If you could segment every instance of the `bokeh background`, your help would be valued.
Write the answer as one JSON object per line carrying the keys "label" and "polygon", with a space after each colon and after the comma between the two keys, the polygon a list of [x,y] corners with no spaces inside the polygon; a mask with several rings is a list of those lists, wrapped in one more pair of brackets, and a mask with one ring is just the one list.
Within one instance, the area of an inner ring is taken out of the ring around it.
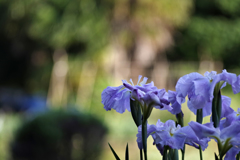
{"label": "bokeh background", "polygon": [[[121,84],[121,80],[132,78],[136,84],[139,74],[149,78],[148,82],[153,81],[157,87],[174,90],[177,80],[182,76],[191,72],[198,72],[202,74],[206,71],[214,70],[219,72],[223,69],[240,75],[240,0],[200,0],[183,0],[179,1],[173,0],[70,0],[10,0],[0,0],[0,160],[25,160],[56,159],[63,160],[96,159],[102,160],[114,158],[108,146],[108,141],[123,159],[126,144],[128,143],[130,152],[130,159],[138,159],[138,150],[136,142],[136,136],[137,130],[129,112],[120,114],[113,111],[105,111],[101,102],[101,92],[108,86],[117,86]],[[164,121],[174,117],[166,111],[154,110],[149,120],[149,124],[156,124],[158,118]],[[232,97],[232,107],[236,109],[240,101],[240,95],[233,95],[231,88],[225,87],[222,94]],[[148,144],[149,159],[160,159],[160,154],[152,144],[151,137]],[[184,104],[185,124],[196,118]],[[186,158],[191,159],[199,154],[197,150],[187,146],[186,153]],[[205,159],[213,156],[212,151],[216,151],[216,144],[212,142],[209,149],[203,153]],[[209,116],[203,120],[208,123]]]}

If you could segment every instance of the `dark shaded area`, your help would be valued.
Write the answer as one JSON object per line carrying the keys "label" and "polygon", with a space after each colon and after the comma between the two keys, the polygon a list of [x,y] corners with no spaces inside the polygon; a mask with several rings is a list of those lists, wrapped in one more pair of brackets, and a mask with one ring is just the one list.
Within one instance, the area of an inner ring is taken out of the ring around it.
{"label": "dark shaded area", "polygon": [[[32,91],[29,84],[29,79],[41,79],[40,75],[33,77],[33,72],[43,70],[46,63],[41,66],[36,66],[39,64],[34,64],[36,60],[32,61],[35,52],[43,52],[47,57],[48,65],[53,64],[52,55],[56,49],[65,49],[70,54],[84,54],[86,55],[100,49],[104,45],[106,44],[107,30],[108,30],[106,17],[109,10],[113,3],[107,0],[103,1],[95,0],[84,1],[80,0],[72,0],[74,1],[62,0],[58,1],[54,0],[42,1],[26,0],[20,1],[14,0],[12,1],[0,1],[0,87],[10,87],[23,89],[25,91]],[[49,85],[46,84],[39,84],[44,85],[45,93]],[[45,81],[49,82],[50,78],[49,74]],[[51,72],[51,67],[49,67],[47,72]]]}
{"label": "dark shaded area", "polygon": [[11,146],[11,150],[12,156],[14,160],[56,160],[71,160],[80,159],[97,160],[102,150],[102,145],[104,137],[106,134],[107,130],[103,123],[96,118],[90,115],[80,113],[75,110],[70,111],[51,111],[45,114],[40,115],[32,120],[27,122],[22,125],[16,134],[15,138]]}

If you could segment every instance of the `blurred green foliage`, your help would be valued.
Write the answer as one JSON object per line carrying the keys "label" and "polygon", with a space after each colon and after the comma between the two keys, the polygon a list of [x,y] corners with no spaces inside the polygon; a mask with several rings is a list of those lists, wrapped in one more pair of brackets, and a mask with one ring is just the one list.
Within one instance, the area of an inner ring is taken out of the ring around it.
{"label": "blurred green foliage", "polygon": [[204,0],[202,1],[195,1],[194,6],[194,11],[191,18],[186,27],[181,29],[179,33],[176,34],[175,40],[176,44],[171,50],[167,57],[171,60],[187,60],[198,61],[206,59],[211,59],[216,60],[223,61],[224,65],[224,68],[230,68],[239,67],[240,60],[240,56],[239,52],[240,48],[240,10],[239,12],[240,0],[231,1],[219,0],[210,1]]}
{"label": "blurred green foliage", "polygon": [[53,48],[63,48],[65,49],[74,44],[84,44],[88,50],[95,50],[101,48],[106,42],[108,36],[109,30],[108,18],[107,14],[110,8],[111,4],[108,0],[103,1],[95,0],[75,0],[71,1],[65,0],[50,0],[46,1],[36,0],[24,0],[20,1],[16,0],[10,1],[1,0],[0,3],[1,14],[0,15],[0,32],[7,34],[7,37],[12,38],[20,34],[24,35],[28,37],[44,44]]}

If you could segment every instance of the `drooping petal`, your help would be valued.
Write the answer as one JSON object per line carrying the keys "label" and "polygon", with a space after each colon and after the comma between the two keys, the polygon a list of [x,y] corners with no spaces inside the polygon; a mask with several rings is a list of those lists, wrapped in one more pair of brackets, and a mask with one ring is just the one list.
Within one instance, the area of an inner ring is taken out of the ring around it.
{"label": "drooping petal", "polygon": [[181,112],[182,110],[181,109],[181,105],[177,100],[176,95],[177,97],[177,93],[173,91],[169,90],[168,91],[168,98],[169,102],[173,105],[171,105],[172,109],[167,111],[171,112],[173,114],[177,114]]}
{"label": "drooping petal", "polygon": [[178,93],[178,97],[181,97],[182,99],[186,99],[185,98],[187,95],[189,91],[193,84],[193,80],[200,79],[200,78],[204,78],[201,74],[194,72],[189,74],[188,74],[180,78],[177,83],[175,89],[176,87],[176,92]]}
{"label": "drooping petal", "polygon": [[240,92],[240,74],[237,78],[237,81],[236,82],[232,84],[233,93],[235,94]]}
{"label": "drooping petal", "polygon": [[239,149],[240,152],[240,133],[237,134],[237,135],[232,138],[231,139],[229,143],[235,148]]}
{"label": "drooping petal", "polygon": [[235,160],[236,158],[235,159],[236,156],[240,151],[239,149],[235,148],[232,147],[226,154],[225,158],[223,159],[226,160]]}
{"label": "drooping petal", "polygon": [[179,124],[176,128],[175,122],[173,120],[169,120],[165,122],[165,124],[161,127],[157,127],[156,132],[154,136],[154,143],[156,144],[161,143],[159,144],[169,146],[173,149],[183,149],[184,143],[185,143],[186,135],[179,132],[179,131],[181,127]]}
{"label": "drooping petal", "polygon": [[185,143],[196,148],[199,148],[199,144],[200,145],[203,151],[208,147],[208,143],[210,140],[209,138],[205,138],[201,139],[198,138],[195,133],[190,126],[186,126],[182,128],[178,131],[181,133],[185,134],[186,136],[186,138]]}
{"label": "drooping petal", "polygon": [[129,90],[125,88],[124,90],[124,86],[120,86],[118,87],[108,87],[105,89],[103,91],[101,95],[102,101],[103,106],[104,104],[104,109],[107,111],[113,109],[115,109],[117,112],[122,113],[127,109],[129,112],[130,110],[130,101],[129,97],[131,96]]}
{"label": "drooping petal", "polygon": [[235,111],[230,107],[231,102],[231,98],[230,98],[226,96],[222,96],[222,109],[221,118],[226,117],[232,113]]}
{"label": "drooping petal", "polygon": [[223,139],[232,138],[237,136],[240,132],[240,121],[234,121],[231,125],[227,127],[222,129],[220,134],[220,138]]}
{"label": "drooping petal", "polygon": [[177,133],[171,138],[173,139],[168,139],[170,140],[166,141],[166,145],[170,146],[172,149],[183,149],[185,142],[186,136],[182,134],[177,134]]}
{"label": "drooping petal", "polygon": [[111,105],[113,105],[112,108],[116,110],[118,113],[122,113],[125,112],[126,108],[130,113],[130,100],[131,96],[130,92],[126,89],[122,89],[124,90],[120,91],[121,95],[120,93],[119,96],[114,99],[114,103]]}
{"label": "drooping petal", "polygon": [[[205,103],[205,106],[202,108],[203,116],[204,117],[211,115],[212,111],[212,103],[210,102]],[[187,104],[188,107],[196,116],[197,110],[194,106],[191,101],[188,101]]]}
{"label": "drooping petal", "polygon": [[225,70],[223,70],[222,73],[216,75],[213,80],[211,84],[209,92],[210,96],[210,100],[212,100],[214,96],[213,95],[214,89],[217,83],[221,81],[225,81],[226,82],[232,86],[233,92],[236,92],[237,90],[235,87],[236,82],[237,84],[237,79],[238,79],[236,75],[237,74],[229,73]]}
{"label": "drooping petal", "polygon": [[159,89],[158,92],[157,96],[159,97],[161,105],[164,106],[162,108],[156,107],[155,108],[163,110],[168,110],[168,111],[172,110],[172,106],[171,108],[170,103],[168,99],[168,94],[165,89]]}
{"label": "drooping petal", "polygon": [[189,125],[193,130],[200,140],[201,139],[206,138],[210,136],[214,136],[219,137],[219,134],[218,129],[217,129],[213,127],[213,123],[211,122],[212,123],[201,124],[197,122],[192,121],[188,123]]}
{"label": "drooping petal", "polygon": [[161,155],[163,155],[164,149],[164,145],[160,143],[159,143],[157,144],[156,145],[157,149],[160,151]]}
{"label": "drooping petal", "polygon": [[205,78],[198,79],[193,81],[194,85],[195,93],[195,95],[201,95],[204,99],[208,99],[209,97],[209,92],[208,92],[210,88],[210,82],[207,78],[203,77]]}

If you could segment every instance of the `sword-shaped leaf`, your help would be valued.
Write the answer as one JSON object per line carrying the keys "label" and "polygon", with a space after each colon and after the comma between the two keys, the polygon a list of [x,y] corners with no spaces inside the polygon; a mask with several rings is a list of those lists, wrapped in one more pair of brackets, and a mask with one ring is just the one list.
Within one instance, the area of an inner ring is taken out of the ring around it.
{"label": "sword-shaped leaf", "polygon": [[127,143],[125,154],[125,160],[129,160],[129,154],[128,145]]}
{"label": "sword-shaped leaf", "polygon": [[116,159],[116,160],[120,160],[120,159],[114,150],[108,142],[108,144],[113,154]]}

